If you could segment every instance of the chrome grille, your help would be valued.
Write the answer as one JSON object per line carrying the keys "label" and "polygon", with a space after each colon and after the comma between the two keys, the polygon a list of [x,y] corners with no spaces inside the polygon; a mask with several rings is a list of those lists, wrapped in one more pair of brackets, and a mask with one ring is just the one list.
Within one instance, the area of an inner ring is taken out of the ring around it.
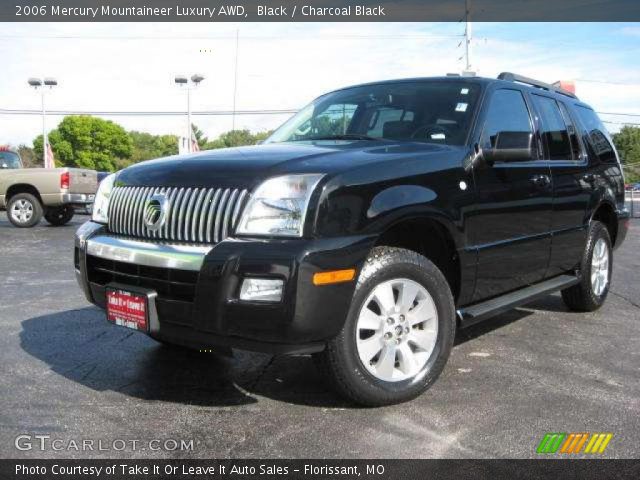
{"label": "chrome grille", "polygon": [[[198,243],[218,243],[231,234],[248,199],[248,191],[238,189],[140,187],[115,187],[112,193],[109,209],[109,230],[116,234],[141,238]],[[158,231],[151,231],[145,226],[143,218],[146,203],[154,194],[163,193],[169,202],[164,225]]]}

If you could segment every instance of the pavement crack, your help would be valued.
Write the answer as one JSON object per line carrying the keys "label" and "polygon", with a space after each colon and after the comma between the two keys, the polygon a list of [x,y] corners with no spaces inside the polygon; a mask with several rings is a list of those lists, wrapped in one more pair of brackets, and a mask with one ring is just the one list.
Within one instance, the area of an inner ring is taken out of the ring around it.
{"label": "pavement crack", "polygon": [[136,332],[130,332],[120,339],[117,343],[121,343],[123,342],[133,335]]}
{"label": "pavement crack", "polygon": [[99,338],[103,336],[107,333],[107,330],[105,330],[85,342],[83,345],[86,345],[95,341]]}
{"label": "pavement crack", "polygon": [[637,303],[631,300],[625,296],[617,293],[611,290],[610,289],[610,293],[613,295],[626,301],[633,306],[637,308],[640,308],[640,304]]}
{"label": "pavement crack", "polygon": [[81,378],[80,381],[84,381],[86,379],[96,370],[97,366],[98,365],[93,365],[89,370],[89,371],[84,374]]}

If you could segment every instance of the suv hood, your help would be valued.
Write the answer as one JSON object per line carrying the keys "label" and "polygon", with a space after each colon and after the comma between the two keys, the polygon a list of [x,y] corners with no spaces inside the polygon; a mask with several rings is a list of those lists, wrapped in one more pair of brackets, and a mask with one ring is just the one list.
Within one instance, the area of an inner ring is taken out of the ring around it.
{"label": "suv hood", "polygon": [[312,143],[292,143],[272,144],[205,151],[189,155],[175,156],[140,163],[127,168],[120,172],[117,181],[118,185],[127,186],[200,187],[237,188],[246,188],[251,189],[263,180],[273,176],[297,173],[335,173],[375,163],[422,157],[426,155],[433,156],[462,148],[433,144],[404,142],[400,143],[388,141],[340,141],[316,141]]}

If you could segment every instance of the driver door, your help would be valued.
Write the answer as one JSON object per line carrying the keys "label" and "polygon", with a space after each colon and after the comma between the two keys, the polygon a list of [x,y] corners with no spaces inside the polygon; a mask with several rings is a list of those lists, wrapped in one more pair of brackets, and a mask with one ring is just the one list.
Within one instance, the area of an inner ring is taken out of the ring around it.
{"label": "driver door", "polygon": [[[474,212],[468,222],[470,238],[477,252],[477,275],[473,301],[483,300],[543,280],[549,262],[551,246],[552,188],[550,167],[547,162],[540,160],[538,143],[530,108],[524,92],[517,88],[498,88],[492,92],[486,109],[480,142],[480,147],[485,151],[499,152],[494,162],[482,162],[473,168],[476,196]],[[509,157],[510,149],[524,146],[512,144],[526,137],[532,152],[531,158]]]}

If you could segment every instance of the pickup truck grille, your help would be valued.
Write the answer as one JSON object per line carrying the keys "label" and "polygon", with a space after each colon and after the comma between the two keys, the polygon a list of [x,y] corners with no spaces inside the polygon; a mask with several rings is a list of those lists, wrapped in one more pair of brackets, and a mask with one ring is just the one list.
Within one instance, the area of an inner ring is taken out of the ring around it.
{"label": "pickup truck grille", "polygon": [[[248,191],[238,189],[140,187],[117,187],[113,189],[109,209],[109,230],[113,233],[128,236],[148,239],[197,243],[217,243],[227,238],[234,229],[248,197]],[[152,195],[163,194],[167,200],[167,204],[165,221],[159,230],[153,231],[146,227],[144,220],[145,208]]]}

